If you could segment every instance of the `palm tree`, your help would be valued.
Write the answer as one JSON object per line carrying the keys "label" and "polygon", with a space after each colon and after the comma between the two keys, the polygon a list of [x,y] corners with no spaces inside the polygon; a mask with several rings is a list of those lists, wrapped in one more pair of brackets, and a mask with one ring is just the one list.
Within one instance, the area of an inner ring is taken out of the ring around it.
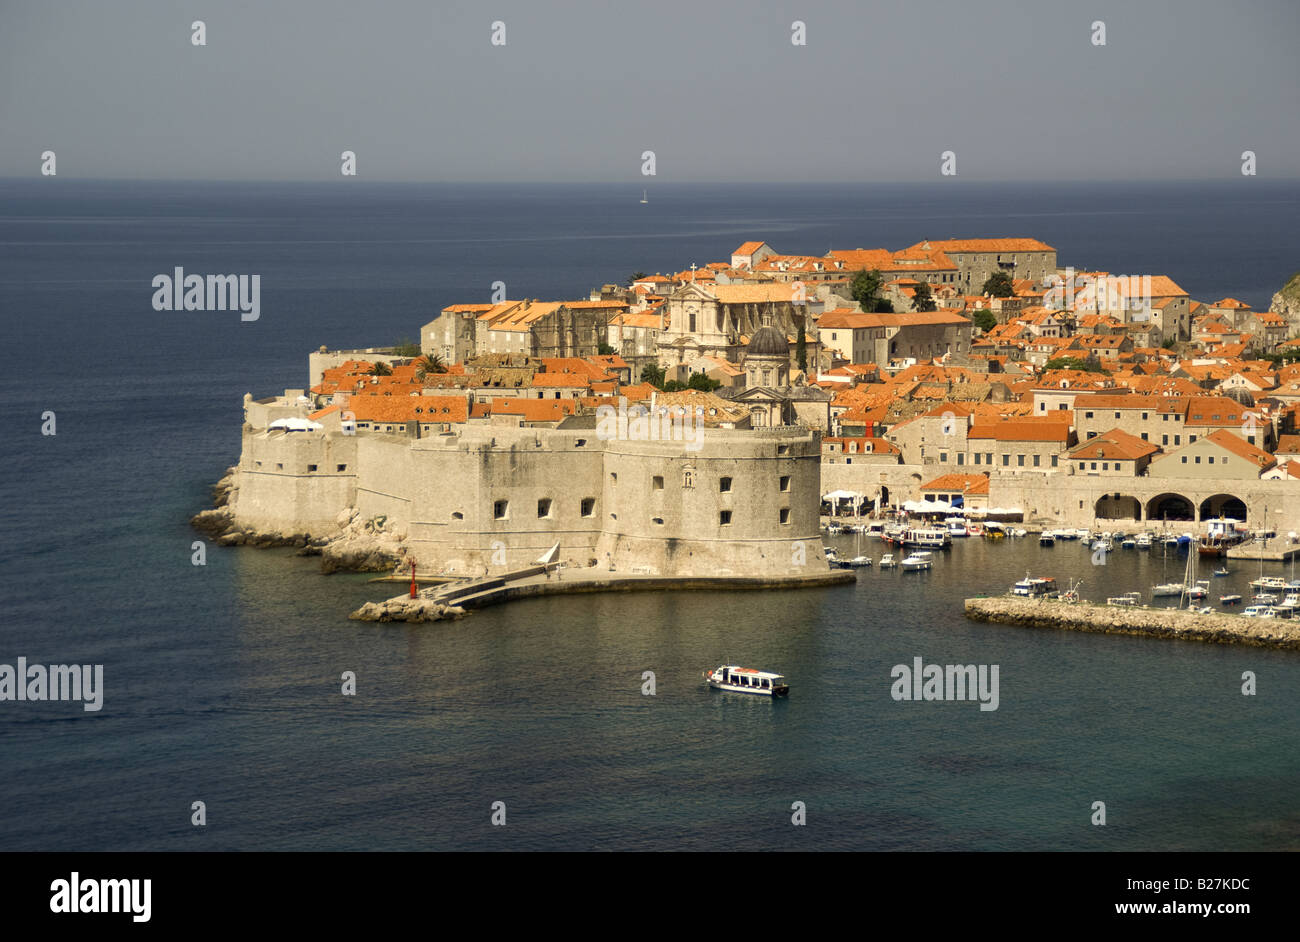
{"label": "palm tree", "polygon": [[433,354],[428,354],[418,360],[416,370],[417,378],[424,379],[427,374],[445,374],[448,370],[447,366],[440,355]]}

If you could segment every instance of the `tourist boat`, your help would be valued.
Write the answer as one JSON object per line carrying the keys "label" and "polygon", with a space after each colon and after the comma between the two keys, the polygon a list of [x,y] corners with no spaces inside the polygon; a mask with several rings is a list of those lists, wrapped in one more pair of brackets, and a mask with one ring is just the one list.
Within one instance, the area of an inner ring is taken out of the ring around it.
{"label": "tourist boat", "polygon": [[1160,597],[1181,596],[1184,590],[1184,583],[1179,583],[1165,582],[1152,587],[1152,598]]}
{"label": "tourist boat", "polygon": [[928,570],[932,568],[932,560],[930,552],[918,552],[910,555],[904,558],[901,563],[901,568],[905,571],[913,571]]}
{"label": "tourist boat", "polygon": [[952,544],[952,539],[948,530],[942,527],[920,527],[906,529],[901,541],[902,546],[917,546],[935,549],[949,549]]}
{"label": "tourist boat", "polygon": [[1203,557],[1208,557],[1219,558],[1224,556],[1226,552],[1226,548],[1223,542],[1219,537],[1203,537],[1199,540],[1197,550],[1199,555]]}
{"label": "tourist boat", "polygon": [[1141,603],[1142,597],[1140,592],[1131,592],[1115,597],[1108,597],[1106,605],[1114,606],[1136,606]]}
{"label": "tourist boat", "polygon": [[1054,578],[1030,577],[1027,572],[1025,579],[1018,582],[1012,587],[1011,594],[1018,597],[1036,598],[1053,597],[1058,596],[1058,587]]}
{"label": "tourist boat", "polygon": [[1053,531],[1043,531],[1039,537],[1039,545],[1043,547],[1054,547],[1056,540],[1055,535]]}
{"label": "tourist boat", "polygon": [[1230,575],[1230,571],[1225,567],[1214,570],[1213,575],[1216,577],[1225,577]]}
{"label": "tourist boat", "polygon": [[769,696],[787,696],[789,691],[789,686],[783,675],[730,665],[725,665],[704,673],[705,678],[711,688],[728,691]]}
{"label": "tourist boat", "polygon": [[1240,604],[1242,597],[1238,594],[1229,594],[1220,596],[1220,604],[1227,606],[1230,605]]}
{"label": "tourist boat", "polygon": [[1245,617],[1274,618],[1277,617],[1275,611],[1272,607],[1265,605],[1252,605],[1243,610],[1241,614]]}
{"label": "tourist boat", "polygon": [[882,569],[895,568],[897,564],[892,553],[885,553],[878,562],[878,568]]}

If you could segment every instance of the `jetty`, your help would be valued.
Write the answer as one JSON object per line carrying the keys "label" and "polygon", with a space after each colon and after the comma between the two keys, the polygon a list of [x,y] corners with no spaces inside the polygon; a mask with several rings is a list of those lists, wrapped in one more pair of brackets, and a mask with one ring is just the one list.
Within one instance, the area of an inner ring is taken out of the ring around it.
{"label": "jetty", "polygon": [[381,602],[367,603],[348,616],[354,620],[381,622],[429,622],[461,617],[472,610],[520,599],[551,595],[643,591],[788,589],[828,586],[856,582],[856,574],[850,570],[833,569],[776,577],[734,576],[669,576],[611,571],[595,567],[574,569],[550,564],[538,564],[509,572],[462,580],[418,590],[415,596],[403,595]]}
{"label": "jetty", "polygon": [[1000,596],[965,599],[965,616],[971,620],[1025,627],[1151,637],[1219,644],[1236,644],[1300,650],[1300,621],[1272,618],[1249,618],[1238,615],[1214,613],[1202,614],[1185,610],[1153,607],[1122,607],[1083,602],[1073,603],[1055,599],[1028,599]]}

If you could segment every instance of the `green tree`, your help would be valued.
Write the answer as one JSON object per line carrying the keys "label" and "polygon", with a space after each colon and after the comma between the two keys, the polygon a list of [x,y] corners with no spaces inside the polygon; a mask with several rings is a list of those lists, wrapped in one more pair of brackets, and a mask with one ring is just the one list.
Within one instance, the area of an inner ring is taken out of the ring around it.
{"label": "green tree", "polygon": [[1014,296],[1014,285],[1010,274],[1005,271],[998,271],[991,274],[982,287],[982,291],[984,295],[1003,298]]}
{"label": "green tree", "polygon": [[628,280],[629,285],[646,277],[647,277],[647,273],[642,271],[637,271],[632,273]]}
{"label": "green tree", "polygon": [[706,392],[712,392],[721,386],[721,382],[708,377],[704,372],[693,372],[690,377],[686,387],[690,389],[698,390]]}
{"label": "green tree", "polygon": [[894,313],[894,308],[891,300],[877,298],[874,303],[871,311],[878,313]]}
{"label": "green tree", "polygon": [[645,366],[642,371],[640,377],[641,382],[646,382],[660,389],[665,389],[665,373],[663,369],[655,363],[650,363]]}
{"label": "green tree", "polygon": [[615,348],[611,345],[605,342],[600,342],[598,345],[598,354],[602,356],[609,356],[615,354]]}
{"label": "green tree", "polygon": [[668,392],[674,392],[681,391],[687,388],[687,384],[681,382],[677,380],[670,380],[662,386],[663,391]]}
{"label": "green tree", "polygon": [[1057,370],[1071,370],[1089,372],[1105,372],[1101,367],[1099,362],[1094,358],[1085,359],[1071,356],[1064,356],[1051,359],[1044,366],[1044,371]]}
{"label": "green tree", "polygon": [[800,324],[797,335],[796,356],[796,361],[800,370],[806,372],[807,370],[807,354],[805,328]]}
{"label": "green tree", "polygon": [[936,310],[936,304],[933,298],[932,290],[928,282],[921,282],[916,290],[913,302],[914,309],[919,312],[932,312]]}
{"label": "green tree", "polygon": [[858,272],[851,281],[850,290],[852,299],[858,303],[863,311],[873,312],[883,281],[880,271],[874,269],[869,272],[865,270]]}
{"label": "green tree", "polygon": [[387,376],[391,375],[392,371],[389,365],[385,362],[379,361],[374,364],[370,374],[374,376]]}
{"label": "green tree", "polygon": [[997,324],[997,319],[993,312],[987,308],[982,308],[975,311],[972,316],[972,320],[973,324],[985,332],[992,330]]}
{"label": "green tree", "polygon": [[403,338],[394,345],[393,350],[394,355],[401,357],[420,357],[421,351],[419,344],[408,338]]}

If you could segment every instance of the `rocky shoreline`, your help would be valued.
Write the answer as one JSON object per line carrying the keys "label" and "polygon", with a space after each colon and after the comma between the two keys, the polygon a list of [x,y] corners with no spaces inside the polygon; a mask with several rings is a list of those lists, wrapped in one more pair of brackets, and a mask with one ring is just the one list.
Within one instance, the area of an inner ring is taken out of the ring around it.
{"label": "rocky shoreline", "polygon": [[1186,640],[1218,644],[1237,644],[1300,650],[1300,621],[1252,618],[1220,613],[1198,614],[1176,609],[1107,606],[1094,603],[1068,603],[1056,600],[1006,597],[965,599],[965,616],[971,620],[1029,627]]}
{"label": "rocky shoreline", "polygon": [[236,468],[232,467],[212,488],[213,508],[196,513],[190,520],[190,525],[222,546],[248,546],[256,548],[297,548],[299,556],[321,556],[321,573],[348,572],[390,572],[400,566],[406,557],[405,532],[399,527],[392,526],[384,516],[364,520],[353,507],[339,513],[333,532],[319,533],[262,529],[238,518],[232,510],[238,490]]}

